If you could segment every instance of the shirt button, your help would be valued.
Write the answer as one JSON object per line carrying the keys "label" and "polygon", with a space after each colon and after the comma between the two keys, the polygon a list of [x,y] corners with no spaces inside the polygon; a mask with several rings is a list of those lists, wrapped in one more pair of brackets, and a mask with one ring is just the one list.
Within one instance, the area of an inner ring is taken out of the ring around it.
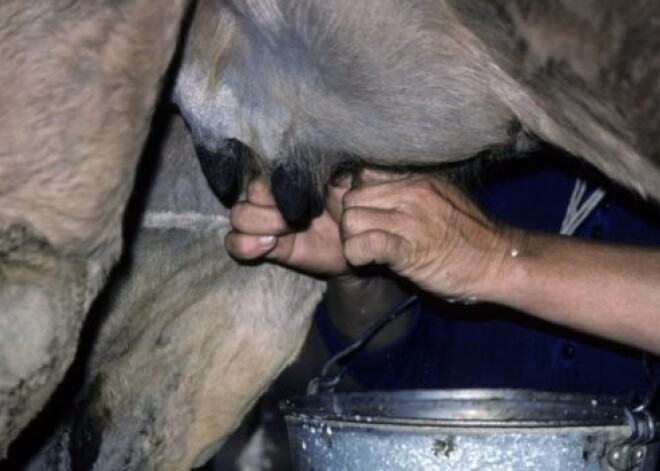
{"label": "shirt button", "polygon": [[602,226],[598,225],[592,229],[590,233],[590,237],[593,239],[601,239],[602,237],[602,233],[603,231]]}
{"label": "shirt button", "polygon": [[573,359],[575,356],[575,348],[572,344],[567,344],[562,347],[561,352],[563,357],[567,359]]}

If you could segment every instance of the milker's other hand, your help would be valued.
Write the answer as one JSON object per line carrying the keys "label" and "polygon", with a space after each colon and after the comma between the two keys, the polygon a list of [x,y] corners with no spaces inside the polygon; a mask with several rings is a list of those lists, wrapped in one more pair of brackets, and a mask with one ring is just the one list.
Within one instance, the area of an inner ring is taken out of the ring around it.
{"label": "milker's other hand", "polygon": [[234,258],[244,261],[270,261],[301,270],[311,274],[323,276],[333,276],[345,274],[349,269],[343,254],[337,221],[332,217],[333,210],[336,218],[341,216],[341,197],[348,187],[336,186],[330,187],[328,191],[328,208],[334,208],[331,212],[327,209],[304,230],[296,230],[288,226],[277,207],[266,180],[258,179],[249,184],[247,192],[247,200],[237,203],[232,209],[230,218],[233,229],[225,236],[225,245],[228,251]]}
{"label": "milker's other hand", "polygon": [[351,265],[359,266],[374,263],[387,265],[397,274],[408,279],[421,288],[437,295],[467,299],[488,297],[488,293],[497,288],[498,275],[511,257],[511,251],[522,236],[520,232],[494,223],[458,188],[441,177],[429,174],[404,175],[374,170],[366,170],[361,173],[359,185],[345,193],[343,199],[344,209],[340,225],[344,246],[344,255]]}

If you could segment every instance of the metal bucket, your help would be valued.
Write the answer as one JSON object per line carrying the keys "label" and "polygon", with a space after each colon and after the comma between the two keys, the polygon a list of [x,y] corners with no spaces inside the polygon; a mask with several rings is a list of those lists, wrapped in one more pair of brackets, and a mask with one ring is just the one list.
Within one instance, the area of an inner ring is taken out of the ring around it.
{"label": "metal bucket", "polygon": [[[429,390],[417,391],[323,394],[290,399],[279,405],[285,413],[294,464],[298,470],[516,470],[562,471],[583,470],[656,470],[658,445],[650,436],[640,437],[629,411],[625,413],[622,400],[617,398],[516,390]],[[654,437],[656,429],[654,421],[650,415],[652,423],[647,423]]]}

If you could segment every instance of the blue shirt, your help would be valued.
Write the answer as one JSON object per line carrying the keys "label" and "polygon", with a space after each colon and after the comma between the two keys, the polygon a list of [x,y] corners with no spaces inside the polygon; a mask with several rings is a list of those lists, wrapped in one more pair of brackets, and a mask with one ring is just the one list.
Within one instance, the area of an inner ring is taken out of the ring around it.
{"label": "blue shirt", "polygon": [[[643,397],[647,389],[640,352],[550,324],[525,314],[496,305],[459,306],[436,300],[425,300],[414,307],[412,328],[397,343],[383,350],[361,353],[348,364],[351,375],[369,389],[444,388],[527,388],[555,391],[626,395],[635,392],[637,397]],[[599,185],[606,185],[606,196],[575,233],[576,237],[647,246],[660,245],[660,212],[657,207],[640,201],[611,183],[607,183],[584,163],[554,155],[552,159],[537,157],[500,163],[489,169],[477,197],[483,209],[489,214],[509,224],[530,230],[558,233],[578,174],[589,183],[588,194]],[[315,316],[317,327],[330,352],[334,353],[348,345],[335,329],[325,312],[324,306],[320,304]]]}

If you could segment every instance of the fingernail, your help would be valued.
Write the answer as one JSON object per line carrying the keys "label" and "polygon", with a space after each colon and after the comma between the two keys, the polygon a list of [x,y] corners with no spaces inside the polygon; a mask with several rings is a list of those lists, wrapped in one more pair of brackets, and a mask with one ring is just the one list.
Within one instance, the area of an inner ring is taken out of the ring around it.
{"label": "fingernail", "polygon": [[274,245],[276,239],[275,236],[260,236],[258,240],[259,244],[263,247],[266,248],[270,247]]}

